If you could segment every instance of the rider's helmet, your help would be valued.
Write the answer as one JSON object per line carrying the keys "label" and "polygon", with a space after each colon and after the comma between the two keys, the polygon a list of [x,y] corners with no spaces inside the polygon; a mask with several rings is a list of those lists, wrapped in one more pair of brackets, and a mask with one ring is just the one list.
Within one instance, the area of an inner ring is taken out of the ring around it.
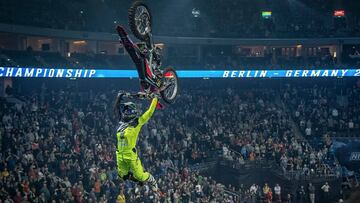
{"label": "rider's helmet", "polygon": [[135,120],[139,115],[140,113],[136,104],[132,102],[127,102],[122,104],[121,103],[120,110],[121,111],[120,113],[122,121],[126,122],[130,122]]}

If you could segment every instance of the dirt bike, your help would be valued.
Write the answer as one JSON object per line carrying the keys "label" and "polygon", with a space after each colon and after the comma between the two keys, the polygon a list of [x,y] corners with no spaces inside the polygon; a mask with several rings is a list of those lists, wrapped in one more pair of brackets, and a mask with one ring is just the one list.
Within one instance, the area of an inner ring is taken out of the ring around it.
{"label": "dirt bike", "polygon": [[128,17],[130,28],[135,37],[141,41],[140,43],[135,43],[131,41],[124,27],[119,25],[116,29],[120,38],[121,42],[136,66],[140,80],[141,90],[148,93],[158,93],[165,102],[169,104],[174,103],[178,92],[178,78],[175,70],[171,67],[161,68],[162,64],[161,55],[161,47],[154,44],[152,37],[152,17],[149,9],[147,5],[140,1],[135,1],[129,9]]}

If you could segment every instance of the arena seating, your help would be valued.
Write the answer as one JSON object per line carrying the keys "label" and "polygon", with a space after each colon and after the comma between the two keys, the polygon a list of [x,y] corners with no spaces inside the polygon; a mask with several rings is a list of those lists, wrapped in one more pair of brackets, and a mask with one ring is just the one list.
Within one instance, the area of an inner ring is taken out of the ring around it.
{"label": "arena seating", "polygon": [[[343,19],[345,25],[337,25],[333,16],[334,8],[337,9],[339,5],[332,2],[325,4],[314,1],[303,0],[295,4],[288,2],[275,3],[271,2],[254,2],[249,0],[220,2],[213,0],[199,0],[190,4],[178,2],[169,4],[166,0],[159,0],[150,4],[151,9],[157,10],[152,15],[157,19],[154,23],[154,31],[156,35],[179,36],[223,37],[262,38],[276,37],[280,38],[307,37],[354,37],[360,35],[359,8],[358,2],[342,2],[346,15]],[[0,22],[7,23],[70,30],[81,30],[114,33],[114,24],[127,24],[126,10],[130,6],[130,2],[119,2],[114,0],[104,1],[94,1],[88,2],[64,0],[60,2],[56,1],[47,1],[23,2],[19,0],[2,0],[0,6]],[[266,19],[261,17],[261,11],[272,11],[272,18]],[[200,9],[200,16],[195,18],[192,14],[192,9]],[[237,7],[242,9],[233,9]]]}
{"label": "arena seating", "polygon": [[[297,135],[294,128],[291,124],[292,114],[288,113],[292,106],[282,107],[281,102],[290,105],[290,101],[275,88],[255,87],[251,84],[238,89],[237,86],[221,86],[211,83],[200,83],[198,86],[186,89],[179,98],[176,105],[161,111],[157,111],[143,131],[138,144],[145,168],[157,176],[160,186],[167,194],[169,201],[201,200],[206,201],[225,199],[236,202],[238,198],[255,198],[249,190],[251,185],[241,186],[223,186],[209,177],[205,177],[192,168],[198,164],[216,160],[220,157],[239,163],[267,160],[274,160],[281,169],[280,174],[287,176],[297,171],[300,178],[313,177],[325,177],[336,170],[336,163],[331,164],[327,148],[312,148],[306,141],[301,139],[305,132]],[[23,102],[11,103],[1,100],[2,135],[1,150],[7,149],[2,154],[0,168],[2,180],[0,187],[5,199],[10,198],[16,201],[24,198],[49,200],[54,199],[79,202],[84,201],[100,202],[113,201],[122,188],[130,202],[139,200],[146,201],[156,198],[147,188],[128,183],[118,183],[115,159],[115,137],[113,133],[116,123],[109,108],[115,93],[110,89],[80,93],[63,89],[58,91],[48,90],[31,94],[17,92],[15,97],[22,98]],[[260,193],[259,198],[267,198],[266,194]],[[272,183],[269,187],[273,188],[276,184]],[[358,102],[351,98],[349,102]],[[221,156],[217,156],[215,152],[220,152]],[[144,108],[149,104],[143,104]]]}

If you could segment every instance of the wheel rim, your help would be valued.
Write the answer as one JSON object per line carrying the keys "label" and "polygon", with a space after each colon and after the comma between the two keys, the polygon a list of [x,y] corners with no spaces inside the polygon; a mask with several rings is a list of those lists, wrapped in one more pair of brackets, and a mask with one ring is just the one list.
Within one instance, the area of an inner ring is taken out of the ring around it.
{"label": "wheel rim", "polygon": [[145,6],[139,6],[136,8],[135,17],[135,23],[137,31],[142,35],[144,35],[150,32],[150,16],[149,12]]}
{"label": "wheel rim", "polygon": [[174,72],[170,71],[169,71],[164,74],[164,76],[165,84],[163,85],[167,86],[165,90],[164,89],[164,94],[167,99],[172,100],[176,97],[178,89],[178,87],[176,75]]}

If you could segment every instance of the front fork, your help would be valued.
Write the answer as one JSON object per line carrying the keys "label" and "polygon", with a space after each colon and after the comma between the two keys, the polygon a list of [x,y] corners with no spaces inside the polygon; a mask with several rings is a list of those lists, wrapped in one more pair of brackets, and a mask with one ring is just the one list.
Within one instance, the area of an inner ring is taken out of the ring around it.
{"label": "front fork", "polygon": [[147,61],[150,69],[151,75],[151,76],[154,80],[156,77],[156,75],[154,73],[154,68],[155,68],[153,64],[154,60],[153,62],[153,51],[154,53],[153,38],[151,32],[149,32],[148,35],[148,40],[145,42],[147,47],[148,51],[149,52],[147,57],[148,59]]}
{"label": "front fork", "polygon": [[155,49],[153,41],[153,37],[150,31],[148,34],[148,40],[145,42],[149,53],[148,52],[147,59],[146,63],[147,62],[149,66],[151,74],[151,78],[158,84],[155,85],[159,88],[163,85],[157,83],[161,82],[161,78],[156,74],[154,72],[158,70],[154,70],[159,68],[157,63],[158,62],[154,61],[154,55]]}

